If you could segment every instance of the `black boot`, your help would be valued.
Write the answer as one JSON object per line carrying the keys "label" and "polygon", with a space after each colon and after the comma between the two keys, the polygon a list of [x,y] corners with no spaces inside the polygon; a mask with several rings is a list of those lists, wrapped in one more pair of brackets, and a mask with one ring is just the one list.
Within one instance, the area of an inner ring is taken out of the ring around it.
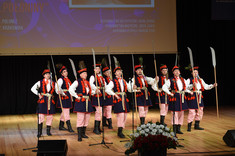
{"label": "black boot", "polygon": [[177,125],[177,129],[176,133],[180,134],[184,134],[183,133],[181,130],[181,125]]}
{"label": "black boot", "polygon": [[100,125],[101,121],[98,121],[98,129],[100,133],[103,132],[100,128]]}
{"label": "black boot", "polygon": [[195,121],[194,129],[199,130],[203,130],[205,129],[199,126],[200,122],[201,121]]}
{"label": "black boot", "polygon": [[176,133],[177,133],[177,125],[173,125],[173,132]]}
{"label": "black boot", "polygon": [[108,129],[113,129],[112,124],[112,119],[110,117],[108,120],[107,118],[108,124]]}
{"label": "black boot", "polygon": [[43,123],[39,124],[38,125],[38,132],[37,137],[41,137],[42,133],[42,131]]}
{"label": "black boot", "polygon": [[165,124],[164,119],[165,121],[165,116],[162,116],[161,114],[160,119],[160,124],[165,125],[163,126],[167,126],[167,124]]}
{"label": "black boot", "polygon": [[52,126],[47,126],[47,134],[48,136],[52,136],[51,131],[50,133],[51,127]]}
{"label": "black boot", "polygon": [[107,118],[103,116],[102,119],[102,123],[104,127],[109,125],[106,123]]}
{"label": "black boot", "polygon": [[118,136],[121,138],[125,138],[125,136],[122,132],[123,128],[122,127],[118,127]]}
{"label": "black boot", "polygon": [[145,124],[145,117],[140,117],[140,119],[141,125]]}
{"label": "black boot", "polygon": [[89,138],[87,137],[89,136],[85,135],[86,129],[86,127],[82,127],[82,131],[81,136],[83,138]]}
{"label": "black boot", "polygon": [[78,141],[81,142],[82,140],[82,127],[77,127],[78,137]]}
{"label": "black boot", "polygon": [[188,127],[187,131],[190,132],[191,132],[191,130],[192,122],[190,122],[189,124],[188,122]]}
{"label": "black boot", "polygon": [[99,135],[100,134],[101,134],[98,128],[99,124],[100,121],[96,121],[95,119],[94,126],[94,130],[93,131],[94,133]]}
{"label": "black boot", "polygon": [[71,125],[70,120],[67,120],[66,122],[68,129],[69,132],[74,132],[74,130],[73,130]]}
{"label": "black boot", "polygon": [[62,121],[60,120],[59,126],[59,130],[69,130],[64,127],[64,121]]}

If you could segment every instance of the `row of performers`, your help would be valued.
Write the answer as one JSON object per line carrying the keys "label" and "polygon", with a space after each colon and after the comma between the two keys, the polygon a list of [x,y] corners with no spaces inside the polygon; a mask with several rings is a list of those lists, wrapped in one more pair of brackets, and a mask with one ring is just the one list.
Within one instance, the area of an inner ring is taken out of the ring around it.
{"label": "row of performers", "polygon": [[[188,127],[187,131],[191,131],[192,122],[195,120],[194,129],[204,130],[198,125],[203,116],[203,108],[204,106],[202,92],[205,90],[210,90],[218,84],[213,84],[209,85],[204,82],[202,78],[199,78],[198,71],[198,67],[194,67],[192,74],[192,78],[186,80],[181,77],[179,67],[174,66],[172,70],[174,76],[168,79],[168,69],[166,65],[160,66],[161,75],[154,78],[147,77],[143,75],[143,69],[141,65],[136,65],[135,68],[136,76],[129,82],[125,81],[122,76],[122,71],[121,67],[116,67],[114,70],[115,77],[112,81],[110,77],[111,72],[108,66],[102,69],[104,77],[100,75],[101,67],[100,63],[95,65],[94,72],[95,74],[90,77],[89,82],[87,79],[87,68],[83,68],[77,71],[80,77],[72,83],[69,79],[67,69],[64,65],[60,70],[61,76],[58,80],[58,85],[50,79],[50,69],[45,69],[42,74],[44,78],[36,83],[30,90],[39,97],[38,102],[38,112],[39,120],[38,125],[39,129],[38,134],[39,138],[42,134],[42,131],[44,119],[46,116],[47,135],[52,135],[50,132],[53,118],[53,114],[55,114],[55,103],[53,97],[54,90],[58,94],[60,94],[63,107],[63,111],[61,115],[59,126],[59,130],[67,130],[70,132],[74,132],[70,122],[70,109],[72,109],[73,96],[75,99],[73,111],[77,114],[77,121],[78,141],[82,141],[82,138],[89,138],[85,133],[88,125],[91,113],[95,112],[94,133],[97,134],[101,134],[100,124],[102,119],[102,123],[110,129],[113,129],[112,124],[112,106],[117,117],[118,137],[123,138],[126,136],[122,132],[125,125],[129,109],[129,101],[126,95],[127,92],[135,91],[141,125],[145,123],[145,118],[148,112],[148,107],[152,105],[150,94],[148,90],[148,86],[151,85],[152,89],[156,91],[156,99],[160,109],[160,123],[165,124],[164,120],[169,109],[172,113],[172,121],[173,129],[176,133],[183,134],[180,128],[183,124],[184,114],[184,110],[189,110],[188,119]],[[102,117],[102,105],[104,108],[103,119]],[[65,122],[67,125],[68,130],[64,126]],[[59,103],[56,107],[60,107]]]}

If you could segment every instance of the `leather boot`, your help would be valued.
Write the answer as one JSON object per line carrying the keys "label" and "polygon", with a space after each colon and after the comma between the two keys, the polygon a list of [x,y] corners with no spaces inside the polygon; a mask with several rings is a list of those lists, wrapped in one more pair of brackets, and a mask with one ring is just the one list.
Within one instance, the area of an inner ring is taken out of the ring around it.
{"label": "leather boot", "polygon": [[201,121],[195,121],[194,128],[196,130],[203,130],[205,129],[199,126],[200,122]]}
{"label": "leather boot", "polygon": [[38,125],[38,132],[37,137],[41,137],[42,133],[43,123],[39,124]]}
{"label": "leather boot", "polygon": [[52,126],[47,126],[47,134],[48,136],[52,136],[51,131],[50,133],[51,127]]}
{"label": "leather boot", "polygon": [[82,131],[81,136],[83,138],[89,138],[87,137],[89,136],[85,135],[86,129],[86,127],[82,127]]}
{"label": "leather boot", "polygon": [[189,124],[188,122],[188,127],[187,131],[190,132],[191,132],[191,130],[192,122],[190,122]]}
{"label": "leather boot", "polygon": [[165,121],[165,116],[162,116],[161,114],[160,119],[160,124],[165,125],[163,126],[167,126],[167,124],[165,124],[164,119]]}
{"label": "leather boot", "polygon": [[62,121],[60,120],[59,126],[59,130],[69,130],[64,127],[64,121]]}
{"label": "leather boot", "polygon": [[125,138],[125,135],[122,133],[123,127],[118,127],[118,136],[121,138]]}
{"label": "leather boot", "polygon": [[82,127],[77,127],[78,137],[78,141],[81,142],[82,140]]}
{"label": "leather boot", "polygon": [[100,128],[100,125],[101,121],[98,121],[98,129],[100,133],[103,132]]}
{"label": "leather boot", "polygon": [[74,130],[73,130],[71,125],[70,120],[67,120],[66,122],[68,129],[69,132],[74,132]]}
{"label": "leather boot", "polygon": [[145,124],[145,117],[140,117],[140,121],[141,125]]}
{"label": "leather boot", "polygon": [[95,119],[94,126],[94,130],[93,131],[94,133],[99,135],[100,134],[101,134],[98,128],[99,124],[100,121],[96,121]]}
{"label": "leather boot", "polygon": [[108,120],[107,118],[108,124],[108,129],[113,129],[112,124],[112,119],[110,117]]}
{"label": "leather boot", "polygon": [[104,127],[109,125],[106,123],[107,118],[103,116],[102,119],[102,123]]}
{"label": "leather boot", "polygon": [[184,134],[183,133],[181,130],[181,125],[177,125],[177,129],[176,133],[180,134]]}

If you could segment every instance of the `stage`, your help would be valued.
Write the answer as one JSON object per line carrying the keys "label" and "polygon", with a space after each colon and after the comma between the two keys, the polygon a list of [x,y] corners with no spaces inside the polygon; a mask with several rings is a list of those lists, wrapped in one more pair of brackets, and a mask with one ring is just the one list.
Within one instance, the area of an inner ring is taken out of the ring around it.
{"label": "stage", "polygon": [[[179,141],[183,148],[172,149],[168,150],[168,155],[235,155],[235,149],[226,145],[222,139],[227,130],[235,129],[235,124],[234,120],[235,116],[235,107],[227,106],[220,106],[220,118],[217,120],[215,107],[205,107],[204,117],[200,126],[206,129],[204,131],[194,130],[193,127],[191,132],[187,132],[187,110],[185,113],[184,125],[182,127],[183,135],[177,135],[179,139],[185,139]],[[102,135],[96,135],[92,132],[94,124],[94,114],[92,114],[87,130],[88,139],[83,139],[82,143],[77,141],[77,133],[70,133],[66,131],[59,131],[58,128],[60,115],[57,113],[54,117],[52,128],[51,132],[53,136],[47,136],[46,133],[45,123],[44,122],[43,136],[39,140],[56,140],[67,139],[68,151],[67,155],[124,155],[126,148],[124,147],[125,143],[119,141],[127,139],[121,139],[117,137],[116,117],[113,113],[113,125],[114,129],[112,130],[105,128],[105,142],[113,142],[109,149],[102,145],[92,146],[88,144],[101,143]],[[37,146],[37,116],[33,113],[28,115],[8,115],[0,116],[0,154],[11,155],[37,155],[31,150],[22,151],[25,148],[29,148]],[[151,109],[148,114],[146,121],[152,121],[154,122],[159,121],[159,109]],[[133,113],[129,113],[126,126],[124,133],[126,136],[132,133],[131,119]],[[71,120],[73,129],[76,130],[76,114],[72,113],[71,116]],[[169,112],[165,122],[170,125],[171,114]],[[132,155],[137,155],[137,151],[136,153]]]}

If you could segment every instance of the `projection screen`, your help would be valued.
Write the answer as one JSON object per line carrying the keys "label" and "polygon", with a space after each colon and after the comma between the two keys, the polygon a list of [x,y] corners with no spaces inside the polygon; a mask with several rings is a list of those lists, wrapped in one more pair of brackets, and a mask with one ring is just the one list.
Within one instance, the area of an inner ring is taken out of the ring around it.
{"label": "projection screen", "polygon": [[176,13],[176,0],[0,0],[0,55],[47,55],[49,54],[58,55],[91,54],[91,48],[94,48],[97,53],[106,55],[108,46],[112,54],[121,54],[136,53],[143,54],[152,53],[155,48],[156,53],[167,54],[177,53]]}

